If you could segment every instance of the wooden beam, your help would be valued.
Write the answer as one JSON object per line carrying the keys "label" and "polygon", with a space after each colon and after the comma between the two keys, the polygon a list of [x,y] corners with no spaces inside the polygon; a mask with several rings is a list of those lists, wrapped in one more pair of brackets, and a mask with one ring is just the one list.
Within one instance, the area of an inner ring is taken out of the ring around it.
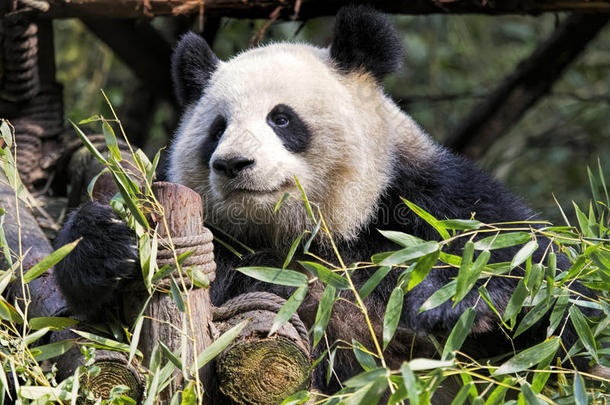
{"label": "wooden beam", "polygon": [[483,155],[493,143],[517,123],[524,113],[551,90],[554,83],[560,78],[566,67],[578,57],[588,44],[603,28],[610,18],[610,14],[573,14],[563,21],[550,38],[545,41],[526,59],[521,62],[516,68],[487,98],[477,105],[445,142],[448,147],[462,154],[475,159]]}
{"label": "wooden beam", "polygon": [[116,54],[133,72],[135,76],[153,90],[157,96],[170,101],[174,102],[171,80],[170,68],[171,46],[161,35],[158,31],[147,22],[130,20],[111,20],[95,18],[83,18],[82,20],[89,30],[110,47]]}
{"label": "wooden beam", "polygon": [[[50,5],[49,11],[40,15],[53,18],[90,17],[134,18],[150,18],[163,15],[198,14],[202,12],[209,15],[243,18],[266,18],[278,6],[282,7],[281,18],[288,18],[293,15],[295,0],[87,0],[47,0]],[[610,13],[610,3],[606,0],[593,0],[587,1],[565,0],[494,1],[474,0],[457,0],[453,1],[433,0],[379,0],[373,3],[376,8],[392,13],[410,14],[457,13],[501,14],[537,14],[547,12],[572,11],[604,13]],[[349,3],[371,3],[363,0],[350,1],[342,0],[302,0],[298,18],[309,18],[327,15],[334,15],[340,7]]]}

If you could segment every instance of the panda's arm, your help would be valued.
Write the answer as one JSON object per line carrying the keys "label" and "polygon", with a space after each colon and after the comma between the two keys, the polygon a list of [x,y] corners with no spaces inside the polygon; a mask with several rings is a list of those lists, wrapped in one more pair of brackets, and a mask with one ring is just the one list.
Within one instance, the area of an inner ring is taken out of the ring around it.
{"label": "panda's arm", "polygon": [[83,205],[73,212],[56,238],[56,246],[60,246],[78,239],[82,238],[74,250],[55,266],[55,276],[59,287],[75,314],[84,314],[90,317],[103,317],[103,313],[116,297],[118,289],[128,280],[137,276],[139,267],[138,260],[136,236],[114,212],[110,206],[94,202],[90,202]]}

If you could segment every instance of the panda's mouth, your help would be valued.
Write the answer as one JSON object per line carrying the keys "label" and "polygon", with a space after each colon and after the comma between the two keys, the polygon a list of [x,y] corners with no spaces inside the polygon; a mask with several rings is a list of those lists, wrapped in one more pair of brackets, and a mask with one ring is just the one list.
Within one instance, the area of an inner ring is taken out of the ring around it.
{"label": "panda's mouth", "polygon": [[227,197],[233,195],[241,195],[239,196],[250,195],[260,196],[267,195],[272,195],[290,191],[290,190],[294,189],[295,185],[294,180],[287,179],[276,186],[268,187],[270,186],[257,186],[253,184],[242,184],[228,185],[225,188],[225,194]]}

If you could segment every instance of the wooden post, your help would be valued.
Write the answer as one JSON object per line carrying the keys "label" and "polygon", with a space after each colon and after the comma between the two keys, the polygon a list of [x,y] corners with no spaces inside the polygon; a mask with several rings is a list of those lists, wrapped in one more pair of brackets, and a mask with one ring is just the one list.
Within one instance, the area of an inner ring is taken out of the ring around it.
{"label": "wooden post", "polygon": [[245,320],[250,320],[240,334],[218,357],[216,361],[219,389],[235,403],[243,405],[264,405],[279,404],[287,397],[301,390],[307,389],[311,382],[311,360],[309,350],[309,341],[305,327],[296,314],[272,336],[268,335],[277,312],[286,301],[273,294],[262,292],[242,294],[230,300],[214,311],[215,326],[222,332]]}
{"label": "wooden post", "polygon": [[[213,342],[209,326],[212,320],[212,306],[209,295],[209,290],[205,288],[191,287],[182,296],[186,311],[182,313],[168,293],[155,292],[145,311],[145,320],[142,327],[139,346],[144,356],[144,364],[148,364],[153,348],[162,341],[173,353],[187,353],[182,360],[188,371],[196,360],[197,355]],[[170,234],[177,248],[181,247],[175,242],[187,237],[201,235],[208,232],[203,226],[201,197],[194,191],[184,186],[171,183],[159,182],[153,184],[153,191],[165,214],[165,222],[160,218],[154,217],[153,221],[157,222],[159,238],[167,238]],[[133,316],[137,314],[148,297],[148,293],[142,291],[124,296],[125,313]],[[209,366],[199,370],[199,376],[206,391],[207,401],[215,397],[212,391],[213,369]],[[184,383],[180,370],[176,370],[174,379],[162,396],[161,400],[169,400],[175,392],[181,389]],[[177,286],[182,289],[181,276],[187,286],[190,280],[184,275],[174,275]],[[214,273],[208,273],[208,277],[213,281]],[[211,238],[208,243],[211,252]],[[189,267],[185,265],[183,270]],[[186,336],[182,335],[186,330]]]}

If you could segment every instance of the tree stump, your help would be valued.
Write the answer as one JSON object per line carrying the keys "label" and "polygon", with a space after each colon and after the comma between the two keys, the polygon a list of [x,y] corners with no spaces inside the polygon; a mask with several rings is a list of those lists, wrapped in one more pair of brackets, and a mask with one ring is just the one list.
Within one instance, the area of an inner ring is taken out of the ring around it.
{"label": "tree stump", "polygon": [[[80,384],[93,394],[95,398],[105,399],[109,398],[111,389],[117,385],[125,385],[130,389],[125,394],[139,403],[143,396],[145,383],[143,374],[138,362],[133,361],[128,365],[128,354],[121,352],[97,349],[95,353],[95,361],[93,365],[100,368],[99,374],[91,377],[81,374]],[[63,380],[74,374],[77,367],[84,365],[84,359],[79,347],[75,346],[61,356],[53,360],[57,366],[59,379]],[[75,340],[81,338],[69,330],[54,332],[51,337],[51,343],[70,339]]]}
{"label": "tree stump", "polygon": [[[190,317],[181,311],[169,294],[162,292],[155,292],[144,313],[145,319],[141,330],[139,347],[144,356],[144,363],[148,364],[153,348],[162,341],[172,352],[182,354],[182,360],[186,370],[190,370],[198,355],[213,342],[209,327],[212,320],[212,306],[207,288],[198,288],[192,285],[186,275],[173,273],[178,288],[187,287],[187,291],[181,294],[187,313],[190,307]],[[159,238],[171,237],[178,252],[194,251],[183,263],[183,271],[194,265],[199,265],[211,282],[215,278],[215,265],[213,258],[212,234],[203,225],[201,197],[191,189],[178,184],[159,182],[153,184],[153,191],[165,213],[167,228],[161,217],[153,217],[153,221],[158,225]],[[133,320],[148,297],[148,293],[140,289],[123,297],[125,312]],[[213,375],[211,365],[199,370],[199,377],[205,388],[206,400],[213,400],[215,396],[212,389],[207,390],[212,386]],[[162,394],[162,400],[168,400],[184,385],[184,378],[180,370],[176,370],[172,382]],[[173,263],[173,253],[168,249],[162,249],[160,244],[158,255],[158,263],[160,267],[164,264]],[[169,280],[165,280],[160,283],[169,287]]]}
{"label": "tree stump", "polygon": [[285,301],[276,295],[262,292],[242,294],[228,301],[221,308],[215,308],[214,317],[216,327],[222,332],[247,319],[251,320],[231,345],[224,350],[217,358],[216,365],[220,390],[237,404],[258,404],[262,405],[279,404],[287,397],[297,392],[308,388],[311,381],[311,359],[309,353],[309,341],[306,328],[296,314],[273,335],[268,336],[276,314]]}

